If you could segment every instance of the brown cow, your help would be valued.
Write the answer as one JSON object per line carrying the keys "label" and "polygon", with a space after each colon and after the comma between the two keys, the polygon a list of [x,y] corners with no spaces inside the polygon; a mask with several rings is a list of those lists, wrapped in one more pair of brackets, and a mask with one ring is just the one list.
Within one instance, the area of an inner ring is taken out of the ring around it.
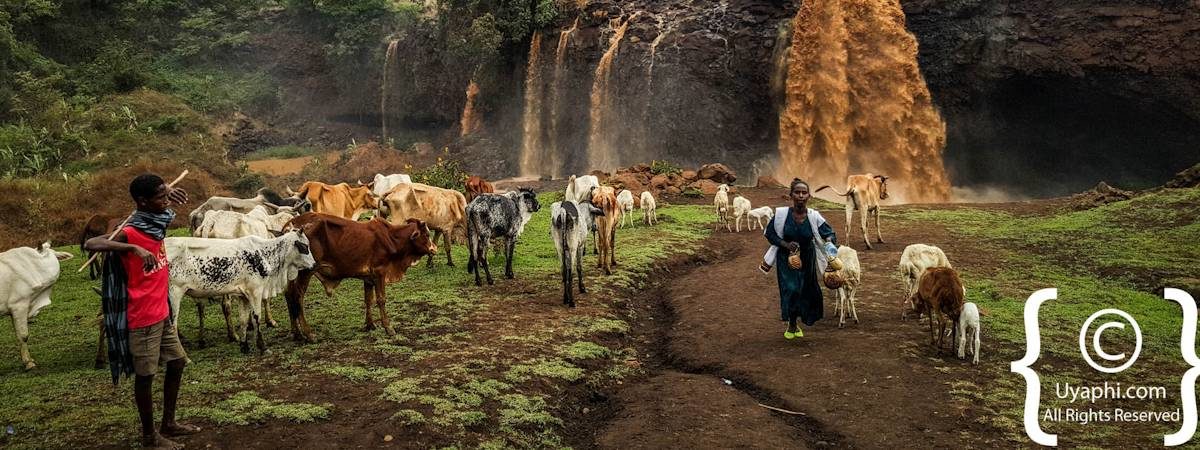
{"label": "brown cow", "polygon": [[303,301],[311,278],[315,275],[329,296],[344,278],[357,278],[364,282],[365,330],[372,330],[375,326],[371,316],[371,305],[378,305],[381,327],[390,335],[395,335],[386,312],[386,284],[403,280],[407,269],[416,264],[425,254],[435,254],[437,250],[427,226],[419,220],[411,219],[401,225],[392,225],[378,217],[367,222],[358,222],[324,214],[306,213],[292,220],[292,226],[301,229],[308,238],[313,255],[317,262],[314,269],[300,271],[296,279],[288,283],[285,295],[291,319],[293,336],[297,341],[314,342],[312,330],[305,318]]}
{"label": "brown cow", "polygon": [[474,198],[483,193],[495,193],[494,188],[492,184],[487,182],[482,178],[478,176],[471,176],[466,179],[465,185],[466,187],[466,200],[468,204],[475,199]]}
{"label": "brown cow", "polygon": [[[440,188],[419,183],[407,183],[395,186],[381,201],[380,214],[393,224],[402,225],[409,219],[417,219],[425,223],[436,234],[432,237],[436,243],[439,236],[443,237],[448,266],[454,266],[451,251],[451,238],[457,230],[461,229],[466,236],[466,200],[464,195],[457,190]],[[432,254],[428,258],[428,265],[432,266]]]}
{"label": "brown cow", "polygon": [[824,189],[829,188],[837,194],[848,198],[845,204],[846,224],[846,239],[849,240],[853,212],[856,208],[860,211],[861,229],[865,243],[868,249],[873,248],[867,235],[867,227],[868,215],[873,216],[877,233],[877,243],[883,243],[881,234],[879,213],[880,209],[879,201],[888,198],[886,181],[888,177],[881,175],[875,175],[868,173],[860,175],[850,175],[847,179],[847,188],[845,193],[839,192],[828,185],[821,186],[814,192],[818,192]]}
{"label": "brown cow", "polygon": [[313,212],[331,215],[352,220],[357,220],[359,216],[369,210],[379,208],[378,198],[371,192],[371,188],[365,186],[353,187],[345,183],[340,183],[336,185],[330,185],[320,182],[310,181],[304,183],[299,190],[293,193],[289,187],[288,192],[297,197],[306,199],[311,203]]}
{"label": "brown cow", "polygon": [[[916,291],[913,295],[911,301],[918,313],[926,313],[929,317],[931,343],[941,350],[948,321],[954,324],[952,330],[957,330],[958,321],[964,304],[965,290],[959,275],[954,269],[945,267],[929,267],[920,277]],[[934,333],[934,315],[938,316],[939,330],[935,337]]]}
{"label": "brown cow", "polygon": [[605,275],[611,275],[611,267],[617,265],[615,258],[615,236],[617,229],[617,224],[621,221],[622,212],[617,203],[615,189],[608,186],[602,186],[593,190],[592,199],[592,204],[603,211],[603,215],[595,218],[598,254],[598,267],[604,270]]}

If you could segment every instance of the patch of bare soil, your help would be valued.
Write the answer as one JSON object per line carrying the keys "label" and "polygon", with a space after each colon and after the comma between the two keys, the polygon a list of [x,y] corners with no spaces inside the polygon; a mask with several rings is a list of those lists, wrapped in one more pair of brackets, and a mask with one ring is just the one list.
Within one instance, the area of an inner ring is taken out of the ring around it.
{"label": "patch of bare soil", "polygon": [[299,174],[303,169],[312,159],[320,157],[326,164],[332,164],[337,161],[339,156],[337,152],[332,152],[316,156],[304,156],[295,158],[281,159],[272,159],[247,161],[248,168],[252,171],[274,176],[278,176],[294,174]]}

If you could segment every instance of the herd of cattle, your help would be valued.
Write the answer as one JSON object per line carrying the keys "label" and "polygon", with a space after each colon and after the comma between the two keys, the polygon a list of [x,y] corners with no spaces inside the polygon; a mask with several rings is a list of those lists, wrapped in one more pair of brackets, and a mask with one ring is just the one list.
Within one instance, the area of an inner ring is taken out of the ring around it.
{"label": "herd of cattle", "polygon": [[[358,185],[306,182],[286,198],[265,189],[252,198],[211,197],[192,211],[188,220],[192,237],[170,237],[164,242],[170,267],[170,306],[176,321],[183,296],[195,299],[200,319],[200,345],[205,345],[203,319],[205,302],[220,301],[225,318],[228,338],[239,341],[243,352],[250,352],[249,331],[254,330],[258,351],[267,352],[262,336],[262,326],[277,326],[270,316],[269,299],[283,292],[288,308],[294,340],[314,342],[313,330],[306,321],[304,298],[313,276],[330,296],[343,279],[361,279],[366,331],[379,325],[389,336],[394,334],[386,309],[386,286],[402,279],[424,257],[431,266],[441,236],[449,267],[454,265],[450,250],[451,236],[461,231],[467,238],[469,271],[478,285],[494,283],[487,256],[490,246],[497,242],[505,259],[505,277],[512,279],[515,243],[530,219],[541,207],[534,191],[522,188],[500,193],[480,177],[468,177],[463,192],[413,182],[406,174],[376,175],[372,182]],[[616,264],[615,238],[624,216],[633,214],[633,193],[601,185],[596,176],[570,176],[563,200],[551,205],[550,234],[560,261],[563,305],[575,307],[574,290],[584,294],[583,263],[588,235],[593,236],[598,268],[608,275]],[[0,285],[9,286],[0,296],[0,314],[11,314],[25,368],[36,367],[27,350],[28,320],[49,303],[50,291],[59,274],[59,261],[71,255],[51,250],[47,242],[39,249],[19,248],[0,253]],[[964,309],[962,284],[939,248],[915,244],[906,249],[899,263],[909,302],[906,310],[929,314],[932,333],[934,315],[958,323]],[[857,323],[853,302],[860,276],[857,257],[852,248],[842,246],[846,286],[838,290],[837,308],[844,325],[847,310]],[[115,231],[122,219],[98,215],[86,222],[80,241]],[[733,217],[751,219],[769,219],[774,211],[768,207],[751,210],[747,199],[736,197]],[[650,192],[642,192],[639,202],[646,225],[657,222],[656,201]],[[728,186],[721,185],[714,199],[719,221],[728,224]],[[242,300],[236,337],[230,321],[230,298]],[[876,177],[870,195],[886,198],[886,178]],[[361,214],[374,211],[373,219],[359,222]],[[870,203],[878,226],[878,201]],[[97,364],[103,363],[104,350],[97,351]],[[849,204],[867,206],[867,202],[857,198]],[[847,205],[847,236],[852,207]],[[373,319],[372,306],[378,309],[379,321]],[[852,185],[845,195],[859,195]],[[946,268],[953,276],[943,275],[937,268]]]}

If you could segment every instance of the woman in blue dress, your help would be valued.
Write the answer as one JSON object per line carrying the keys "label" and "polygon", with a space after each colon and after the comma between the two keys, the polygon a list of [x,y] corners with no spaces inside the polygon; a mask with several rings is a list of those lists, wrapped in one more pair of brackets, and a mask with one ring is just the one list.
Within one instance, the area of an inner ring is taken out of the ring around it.
{"label": "woman in blue dress", "polygon": [[[794,206],[787,208],[782,229],[782,236],[776,231],[776,220],[764,232],[767,240],[778,249],[773,262],[776,269],[780,296],[781,318],[789,323],[784,336],[788,339],[804,336],[797,322],[810,326],[823,317],[823,297],[819,271],[824,265],[817,262],[817,249],[814,244],[812,220],[817,224],[816,228],[823,239],[837,245],[835,232],[816,210],[808,210],[807,203],[811,197],[809,185],[798,178],[791,181],[789,193]],[[788,263],[789,254],[798,251],[803,264],[799,270],[792,268]],[[776,215],[786,209],[778,207]]]}

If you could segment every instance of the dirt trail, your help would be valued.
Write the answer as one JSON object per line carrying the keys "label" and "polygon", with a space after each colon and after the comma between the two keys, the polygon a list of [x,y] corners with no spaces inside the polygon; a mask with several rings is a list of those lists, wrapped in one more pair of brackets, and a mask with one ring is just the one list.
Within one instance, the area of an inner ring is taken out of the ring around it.
{"label": "dirt trail", "polygon": [[[831,293],[825,292],[825,319],[804,329],[806,337],[789,342],[781,336],[787,325],[779,320],[776,274],[762,275],[756,267],[767,244],[760,231],[736,233],[717,232],[707,241],[717,254],[711,264],[697,266],[669,281],[663,302],[673,317],[662,338],[665,367],[644,381],[616,393],[617,414],[597,435],[596,444],[602,448],[744,448],[805,448],[831,446],[859,448],[899,448],[918,444],[926,448],[977,447],[1001,439],[997,432],[974,422],[971,409],[957,407],[945,384],[955,379],[935,367],[968,364],[948,355],[940,355],[928,344],[927,323],[899,319],[900,282],[891,275],[905,245],[917,242],[937,245],[967,261],[969,249],[960,249],[941,228],[903,229],[889,225],[884,215],[884,243],[873,250],[858,250],[864,273],[857,303],[860,322],[838,330]],[[847,241],[843,211],[828,211],[823,213],[835,228],[841,243],[863,248],[859,230]],[[777,191],[744,193],[756,205],[783,205]],[[799,416],[768,411],[757,403],[803,413]]]}

